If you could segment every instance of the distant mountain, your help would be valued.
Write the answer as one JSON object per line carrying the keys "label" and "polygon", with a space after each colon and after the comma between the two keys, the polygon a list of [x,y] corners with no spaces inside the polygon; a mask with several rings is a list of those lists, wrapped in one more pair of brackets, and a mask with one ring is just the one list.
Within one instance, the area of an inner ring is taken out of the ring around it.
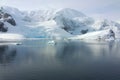
{"label": "distant mountain", "polygon": [[[78,11],[73,9],[68,8],[62,9],[41,10],[33,11],[19,11],[18,9],[4,6],[1,9],[2,12],[5,13],[9,14],[14,21],[15,23],[15,25],[12,25],[8,23],[4,22],[3,16],[1,14],[0,21],[4,23],[4,27],[7,27],[8,30],[5,32],[1,32],[0,34],[6,34],[4,33],[13,34],[18,34],[23,36],[27,38],[65,38],[72,37],[80,38],[81,40],[81,36],[88,35],[84,37],[82,37],[82,39],[89,38],[91,38],[87,36],[95,34],[93,37],[99,38],[100,34],[96,34],[94,33],[96,32],[100,33],[101,31],[101,35],[103,34],[103,36],[110,33],[107,32],[111,29],[115,32],[116,39],[117,38],[119,38],[120,24],[114,21],[106,20],[107,19],[100,20],[96,20],[92,18],[87,16],[81,12]],[[9,18],[8,16],[7,18]],[[102,38],[104,37],[100,37]]]}
{"label": "distant mountain", "polygon": [[108,19],[105,19],[101,20],[97,20],[94,22],[95,23],[90,26],[95,30],[91,32],[83,35],[79,35],[71,38],[74,39],[88,39],[101,40],[99,39],[104,40],[114,40],[112,35],[112,37],[109,35],[111,34],[110,31],[112,30],[114,32],[115,36],[116,39],[120,39],[120,24],[116,22],[107,20]]}

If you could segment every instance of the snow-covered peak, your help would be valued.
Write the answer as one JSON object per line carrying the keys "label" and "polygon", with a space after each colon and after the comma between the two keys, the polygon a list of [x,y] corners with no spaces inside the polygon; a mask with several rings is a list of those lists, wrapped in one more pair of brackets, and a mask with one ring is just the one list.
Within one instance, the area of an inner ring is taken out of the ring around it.
{"label": "snow-covered peak", "polygon": [[93,19],[88,17],[82,13],[76,10],[68,8],[63,8],[65,9],[53,9],[45,10],[47,9],[43,10],[32,11],[25,13],[25,15],[24,20],[27,21],[33,22],[34,23],[39,22],[43,23],[49,21],[51,22],[53,20],[56,22],[57,26],[58,27],[68,32],[68,33],[75,34],[81,34],[81,30],[88,31],[90,30],[88,26],[88,25],[92,24],[94,20]]}
{"label": "snow-covered peak", "polygon": [[59,10],[56,12],[56,15],[58,15],[68,18],[72,18],[81,17],[82,18],[87,16],[82,13],[76,10],[68,8],[64,8]]}
{"label": "snow-covered peak", "polygon": [[2,6],[1,8],[3,12],[8,13],[14,16],[14,15],[21,16],[21,11],[20,11],[16,8],[6,6]]}
{"label": "snow-covered peak", "polygon": [[5,6],[1,6],[0,9],[5,13],[7,13],[11,15],[15,20],[20,21],[20,19],[24,19],[22,18],[24,17],[22,13],[23,13],[23,12],[16,8]]}
{"label": "snow-covered peak", "polygon": [[101,30],[110,29],[114,29],[115,27],[119,28],[120,26],[120,24],[116,22],[110,20],[104,19],[98,19],[100,20],[96,20],[94,24],[91,26],[96,30]]}
{"label": "snow-covered peak", "polygon": [[47,9],[43,10],[31,11],[27,12],[26,15],[27,16],[32,19],[35,19],[32,21],[42,21],[40,22],[51,20],[56,18],[57,17],[62,17],[71,19],[79,17],[79,18],[83,18],[86,17],[84,14],[76,10],[68,8],[63,8],[65,9]]}
{"label": "snow-covered peak", "polygon": [[12,14],[13,13],[21,12],[16,8],[5,6],[1,6],[1,8],[3,11],[8,13],[8,12]]}
{"label": "snow-covered peak", "polygon": [[55,14],[55,10],[53,9],[49,10],[43,10],[31,11],[27,12],[26,15],[27,16],[32,19],[34,19],[31,21],[37,21],[37,22],[41,21],[39,22],[47,21],[51,19],[52,19]]}

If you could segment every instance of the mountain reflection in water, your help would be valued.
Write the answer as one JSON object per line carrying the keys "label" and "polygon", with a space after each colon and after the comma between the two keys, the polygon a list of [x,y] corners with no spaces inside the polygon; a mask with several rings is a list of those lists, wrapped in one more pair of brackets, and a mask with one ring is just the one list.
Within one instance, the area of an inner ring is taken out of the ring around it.
{"label": "mountain reflection in water", "polygon": [[120,80],[120,48],[120,43],[111,41],[112,42],[94,42],[74,41],[57,41],[55,45],[49,45],[47,42],[50,40],[27,40],[22,42],[22,45],[4,45],[0,46],[0,80]]}
{"label": "mountain reflection in water", "polygon": [[9,49],[11,48],[7,45],[0,45],[0,64],[5,64],[9,63],[14,60],[15,56],[16,58],[16,53],[17,53],[15,48],[14,48]]}

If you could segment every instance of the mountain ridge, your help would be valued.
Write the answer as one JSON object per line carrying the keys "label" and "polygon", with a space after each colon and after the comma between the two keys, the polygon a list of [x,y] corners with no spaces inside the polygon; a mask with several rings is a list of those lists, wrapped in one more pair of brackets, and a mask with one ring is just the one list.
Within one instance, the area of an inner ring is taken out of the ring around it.
{"label": "mountain ridge", "polygon": [[[102,20],[100,20],[96,21],[94,18],[86,16],[86,15],[79,11],[72,9],[68,8],[55,10],[42,10],[27,12],[23,12],[15,8],[7,7],[4,6],[2,11],[6,13],[9,13],[15,19],[17,26],[15,27],[10,27],[7,23],[7,26],[5,22],[5,25],[9,28],[8,33],[20,34],[26,37],[27,38],[42,38],[40,37],[49,38],[59,38],[80,36],[82,35],[91,33],[95,31],[101,31],[108,30],[112,29],[115,33],[115,34],[119,35],[118,33],[120,29],[120,24],[116,22],[107,20],[106,19]],[[117,38],[120,36],[116,36]],[[98,38],[98,35],[94,35],[97,36]],[[94,37],[93,35],[92,37]]]}

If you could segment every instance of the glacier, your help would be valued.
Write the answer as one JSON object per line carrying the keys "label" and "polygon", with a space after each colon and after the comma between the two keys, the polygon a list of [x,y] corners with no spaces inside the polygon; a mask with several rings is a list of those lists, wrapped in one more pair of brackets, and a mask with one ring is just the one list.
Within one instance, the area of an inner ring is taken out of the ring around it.
{"label": "glacier", "polygon": [[110,39],[112,38],[108,37],[109,33],[110,35],[109,30],[113,30],[113,31],[115,34],[115,38],[118,39],[120,38],[119,33],[120,35],[120,23],[116,21],[112,21],[105,19],[101,20],[99,19],[97,20],[91,17],[89,17],[84,14],[83,13],[73,9],[68,8],[60,9],[39,10],[33,11],[21,11],[15,8],[10,7],[6,6],[2,6],[1,9],[2,13],[6,13],[10,14],[13,19],[15,20],[16,24],[17,25],[11,25],[10,23],[6,22],[4,18],[0,18],[0,22],[4,23],[4,27],[7,27],[8,31],[6,32],[0,32],[0,39],[2,40],[7,39],[9,40],[14,39],[18,39],[35,38],[42,38],[59,39],[66,39],[64,38],[73,39],[79,39],[81,40],[88,39],[99,40],[97,39],[106,40]]}

